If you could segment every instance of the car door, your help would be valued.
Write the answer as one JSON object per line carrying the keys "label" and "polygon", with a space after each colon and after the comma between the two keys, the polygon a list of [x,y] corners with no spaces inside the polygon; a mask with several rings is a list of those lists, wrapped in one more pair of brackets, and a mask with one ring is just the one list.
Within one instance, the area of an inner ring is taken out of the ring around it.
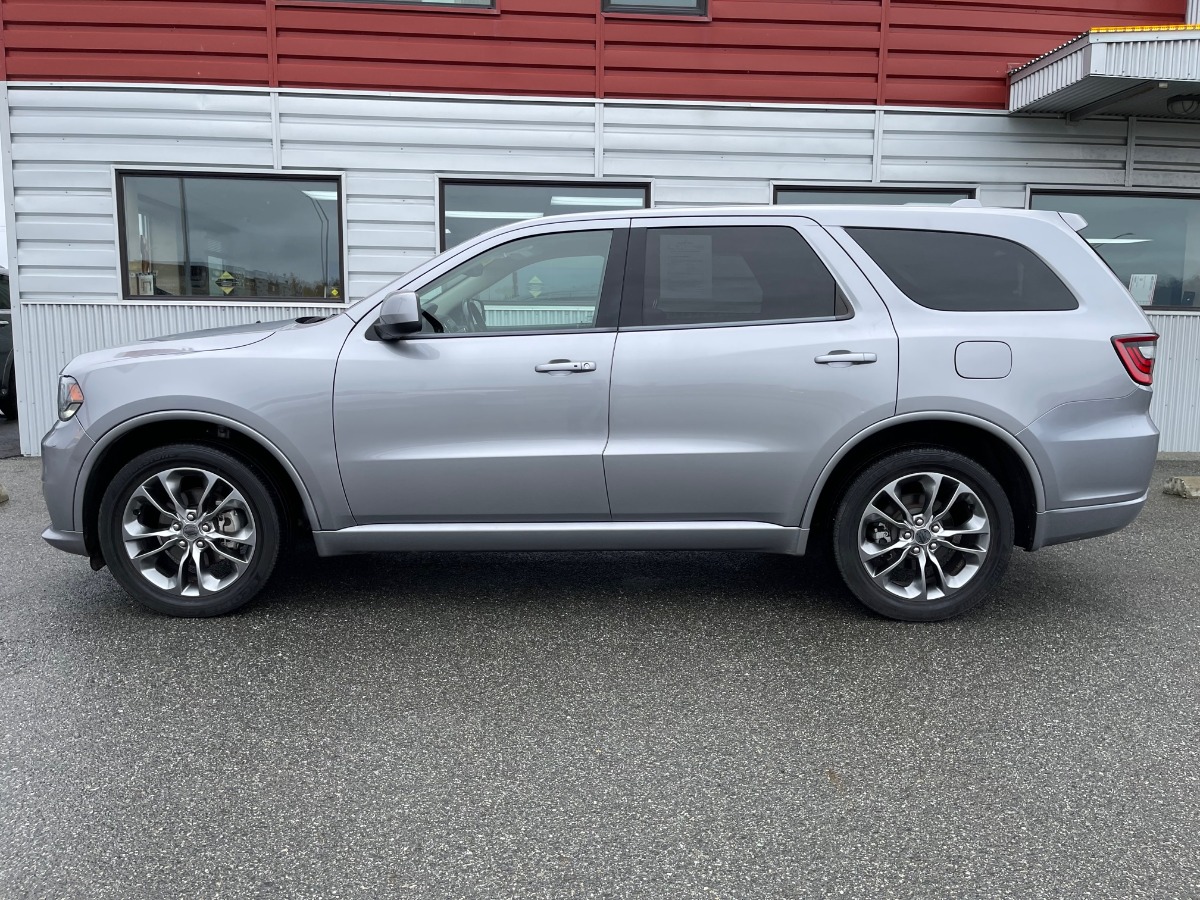
{"label": "car door", "polygon": [[424,331],[397,342],[374,339],[372,312],[352,332],[339,358],[334,391],[334,415],[338,460],[350,508],[359,524],[431,522],[535,522],[608,520],[609,513],[602,458],[608,430],[608,390],[627,235],[626,219],[595,224],[576,223],[568,230],[537,225],[522,237],[495,238],[464,262],[436,269],[415,289],[427,318]]}
{"label": "car door", "polygon": [[633,220],[629,248],[629,265],[613,367],[609,443],[604,456],[613,519],[629,521],[720,520],[796,525],[823,466],[852,435],[895,413],[898,341],[882,301],[828,233],[810,220],[797,217],[747,216]]}

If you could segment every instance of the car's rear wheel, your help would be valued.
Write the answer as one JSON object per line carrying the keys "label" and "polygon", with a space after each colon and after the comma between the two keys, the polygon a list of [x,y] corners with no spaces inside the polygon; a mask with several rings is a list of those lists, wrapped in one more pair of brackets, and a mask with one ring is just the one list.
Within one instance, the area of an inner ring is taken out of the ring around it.
{"label": "car's rear wheel", "polygon": [[280,550],[280,504],[267,478],[252,465],[220,449],[199,444],[170,445],[143,453],[118,471],[102,498],[98,532],[103,556],[118,582],[140,603],[162,614],[192,617],[215,616],[235,610],[251,600],[268,580]]}
{"label": "car's rear wheel", "polygon": [[1011,555],[1014,529],[1010,503],[1002,487],[982,466],[965,456],[944,449],[928,448],[899,451],[874,463],[852,481],[842,499],[835,518],[834,545],[838,567],[849,589],[868,607],[887,617],[907,621],[937,621],[964,613],[978,605],[1000,579]]}

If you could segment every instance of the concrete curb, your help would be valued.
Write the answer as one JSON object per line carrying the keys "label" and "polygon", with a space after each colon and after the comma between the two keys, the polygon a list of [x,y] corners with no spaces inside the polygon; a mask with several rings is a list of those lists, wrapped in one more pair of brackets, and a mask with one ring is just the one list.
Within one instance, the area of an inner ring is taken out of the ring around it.
{"label": "concrete curb", "polygon": [[1178,476],[1169,478],[1164,482],[1163,489],[1164,493],[1178,496],[1188,499],[1200,499],[1200,476]]}

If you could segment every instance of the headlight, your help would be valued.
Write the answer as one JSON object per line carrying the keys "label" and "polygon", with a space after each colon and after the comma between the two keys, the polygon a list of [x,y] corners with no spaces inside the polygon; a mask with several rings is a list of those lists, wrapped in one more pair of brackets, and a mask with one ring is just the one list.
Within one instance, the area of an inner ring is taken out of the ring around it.
{"label": "headlight", "polygon": [[84,402],[84,395],[78,383],[73,377],[64,375],[60,377],[59,392],[59,409],[58,414],[61,421],[65,422],[71,420],[82,406]]}

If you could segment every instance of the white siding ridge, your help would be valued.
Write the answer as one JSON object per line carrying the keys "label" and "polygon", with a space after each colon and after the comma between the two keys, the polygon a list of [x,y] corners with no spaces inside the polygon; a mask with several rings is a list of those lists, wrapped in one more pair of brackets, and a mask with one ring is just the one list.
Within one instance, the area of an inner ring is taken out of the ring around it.
{"label": "white siding ridge", "polygon": [[68,82],[9,81],[4,83],[10,92],[25,90],[134,91],[185,93],[226,93],[237,94],[324,97],[343,99],[351,97],[439,101],[444,102],[529,103],[559,105],[669,107],[690,107],[694,108],[835,111],[868,111],[937,113],[958,115],[1007,116],[1008,112],[1004,110],[916,106],[860,104],[787,103],[755,101],[729,101],[595,97],[550,97],[538,96],[356,90],[323,88],[274,88],[250,86],[211,85],[194,83]]}

